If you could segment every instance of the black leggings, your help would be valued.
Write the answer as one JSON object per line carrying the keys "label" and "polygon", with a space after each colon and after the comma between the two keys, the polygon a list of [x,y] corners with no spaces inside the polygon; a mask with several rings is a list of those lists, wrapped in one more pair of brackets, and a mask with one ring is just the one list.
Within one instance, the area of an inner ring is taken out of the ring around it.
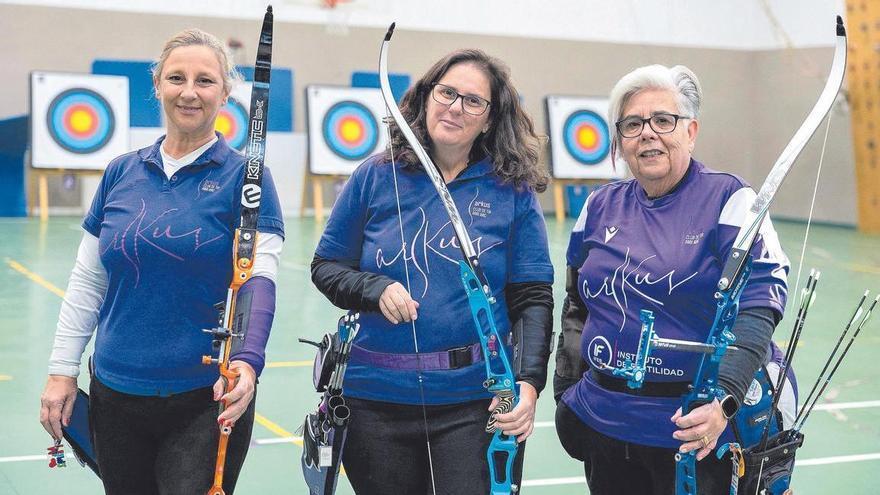
{"label": "black leggings", "polygon": [[[130,395],[114,391],[93,377],[90,386],[89,416],[95,452],[106,494],[111,495],[176,495],[205,493],[212,486],[219,435],[217,403],[213,401],[212,388],[204,388],[166,397]],[[223,487],[227,495],[232,494],[248,449],[254,418],[254,399],[243,416],[237,420],[228,445]]]}
{"label": "black leggings", "polygon": [[[432,487],[427,450],[422,406],[395,404],[347,398],[352,417],[343,454],[343,463],[350,482],[358,495],[486,495],[490,488],[488,464],[486,453],[491,437],[485,431],[489,401],[483,400],[443,406],[426,406],[428,431],[431,444],[435,494]],[[513,468],[515,484],[520,484],[525,443],[519,445]],[[503,465],[497,468],[503,474]]]}
{"label": "black leggings", "polygon": [[[570,456],[583,462],[586,477],[591,495],[672,495],[675,491],[675,449],[652,447],[624,442],[599,433],[583,423],[562,401],[557,404],[556,421],[557,434],[565,450]],[[699,495],[725,495],[729,493],[732,467],[729,454],[719,461],[714,452],[696,464],[697,486]]]}

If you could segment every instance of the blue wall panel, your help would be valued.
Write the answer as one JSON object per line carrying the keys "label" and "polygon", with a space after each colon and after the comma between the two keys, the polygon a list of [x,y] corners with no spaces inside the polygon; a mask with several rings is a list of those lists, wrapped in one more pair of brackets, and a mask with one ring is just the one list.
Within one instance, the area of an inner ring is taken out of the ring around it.
{"label": "blue wall panel", "polygon": [[[354,71],[351,77],[351,87],[380,88],[379,76],[378,72],[360,71]],[[406,91],[410,85],[410,76],[407,74],[389,74],[389,80],[392,92],[397,103],[399,103]]]}
{"label": "blue wall panel", "polygon": [[106,60],[96,59],[92,65],[92,74],[128,76],[129,80],[130,127],[161,127],[161,122],[159,101],[155,98],[150,68],[153,62],[126,60]]}
{"label": "blue wall panel", "polygon": [[[293,93],[294,75],[292,69],[282,68],[272,68],[270,75],[270,96],[268,131],[279,132],[293,132],[293,127],[294,104]],[[247,81],[253,81],[254,71],[253,67],[237,67]]]}
{"label": "blue wall panel", "polygon": [[0,120],[0,217],[21,217],[26,216],[25,183],[25,173],[24,154],[28,145],[29,123],[29,116],[19,116],[11,118]]}

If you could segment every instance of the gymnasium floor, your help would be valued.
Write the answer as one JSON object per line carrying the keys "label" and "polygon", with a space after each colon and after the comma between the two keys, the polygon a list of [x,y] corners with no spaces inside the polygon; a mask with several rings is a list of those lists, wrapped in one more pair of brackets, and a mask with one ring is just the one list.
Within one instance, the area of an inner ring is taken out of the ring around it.
{"label": "gymnasium floor", "polygon": [[[49,438],[38,423],[39,397],[46,379],[46,365],[59,308],[81,234],[78,217],[54,218],[42,225],[37,219],[0,219],[0,356],[0,494],[101,494],[98,478],[72,461],[67,469],[48,469],[44,454]],[[296,342],[298,337],[317,337],[332,328],[339,312],[310,286],[308,266],[322,227],[312,219],[287,219],[287,238],[279,278],[279,305],[257,403],[258,423],[254,429],[254,441],[236,493],[306,494],[299,467],[300,446],[292,437],[306,412],[318,400],[311,387],[310,348]],[[794,486],[798,495],[839,493],[876,494],[880,474],[880,382],[874,365],[880,361],[880,320],[868,324],[821,402],[823,409],[815,412],[804,430],[807,440],[799,454]],[[813,226],[804,267],[823,270],[817,300],[810,313],[795,363],[802,390],[810,386],[864,290],[880,291],[880,237],[863,235],[845,227]],[[549,392],[538,402],[537,428],[529,443],[523,491],[532,495],[587,494],[581,466],[566,456],[559,444],[552,424],[555,407]],[[564,250],[573,221],[558,223],[548,217],[552,258],[557,265],[557,319],[562,303]],[[775,222],[784,246],[796,269],[804,227],[803,223]],[[777,340],[788,339],[795,311],[790,308],[778,330]],[[343,477],[338,494],[353,493]]]}

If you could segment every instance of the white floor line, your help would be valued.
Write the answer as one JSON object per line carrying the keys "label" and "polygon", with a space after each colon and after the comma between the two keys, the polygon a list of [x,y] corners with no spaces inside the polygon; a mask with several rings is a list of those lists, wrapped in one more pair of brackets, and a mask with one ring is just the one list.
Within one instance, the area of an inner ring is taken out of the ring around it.
{"label": "white floor line", "polygon": [[267,445],[271,444],[292,443],[302,441],[302,437],[296,436],[292,436],[288,437],[277,437],[265,439],[258,439],[253,441],[258,445]]}
{"label": "white floor line", "polygon": [[872,453],[870,454],[849,455],[843,456],[837,456],[821,458],[798,460],[795,463],[796,466],[811,466],[833,464],[856,462],[863,461],[876,460],[880,459],[880,453]]}
{"label": "white floor line", "polygon": [[[875,460],[880,460],[880,453],[839,456],[800,460],[796,461],[796,466],[800,467],[824,465],[855,462]],[[578,477],[571,477],[542,479],[526,480],[522,482],[523,486],[549,486],[558,485],[585,484],[587,480],[582,476]]]}
{"label": "white floor line", "polygon": [[44,461],[48,464],[48,456],[45,454],[41,455],[18,456],[6,457],[0,457],[0,463],[7,462],[34,461]]}
{"label": "white floor line", "polygon": [[869,408],[880,407],[880,400],[874,400],[872,401],[851,402],[837,403],[825,403],[816,405],[815,410],[835,410],[848,409]]}
{"label": "white floor line", "polygon": [[522,481],[522,486],[551,486],[558,485],[581,484],[585,484],[586,480],[584,476],[578,477],[554,478],[545,479],[527,480]]}
{"label": "white floor line", "polygon": [[[817,411],[824,411],[850,409],[873,408],[880,407],[880,400],[874,400],[870,401],[845,402],[839,403],[829,403],[817,404],[814,409]],[[555,427],[555,421],[535,421],[535,428],[540,428]]]}

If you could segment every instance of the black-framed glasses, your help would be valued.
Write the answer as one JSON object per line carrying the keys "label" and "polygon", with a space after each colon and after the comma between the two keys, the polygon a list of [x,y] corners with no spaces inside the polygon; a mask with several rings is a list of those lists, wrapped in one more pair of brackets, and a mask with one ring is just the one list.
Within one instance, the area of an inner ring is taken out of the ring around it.
{"label": "black-framed glasses", "polygon": [[653,131],[658,134],[664,134],[673,132],[677,126],[677,122],[682,119],[690,119],[691,117],[678,115],[669,113],[657,113],[647,118],[643,118],[636,116],[628,117],[619,121],[615,125],[618,133],[625,138],[632,138],[640,136],[643,130],[645,123],[648,123]]}
{"label": "black-framed glasses", "polygon": [[455,89],[449,86],[435,82],[432,86],[431,96],[438,103],[451,106],[460,98],[462,102],[462,108],[464,112],[474,116],[479,116],[485,113],[491,104],[488,100],[476,95],[461,94]]}

